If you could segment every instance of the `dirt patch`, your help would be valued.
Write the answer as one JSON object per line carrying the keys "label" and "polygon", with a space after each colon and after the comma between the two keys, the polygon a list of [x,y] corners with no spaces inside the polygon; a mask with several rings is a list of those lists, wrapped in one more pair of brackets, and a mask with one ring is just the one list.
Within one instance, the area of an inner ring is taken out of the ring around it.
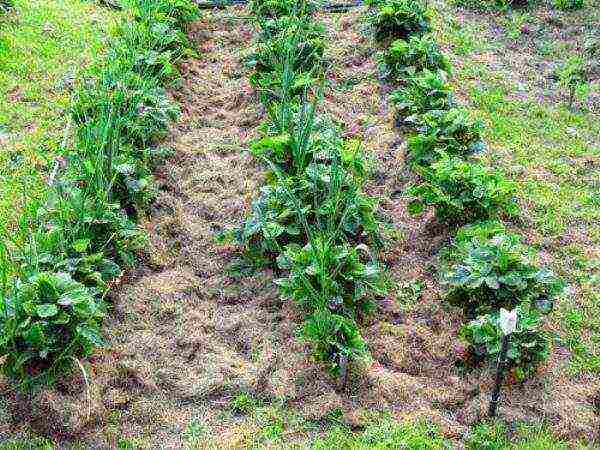
{"label": "dirt patch", "polygon": [[[593,49],[599,42],[600,4],[597,0],[589,0],[585,8],[571,11],[561,11],[551,2],[532,2],[530,7],[514,9],[511,13],[474,11],[467,8],[455,8],[444,2],[440,4],[446,16],[456,17],[456,29],[461,30],[463,38],[475,51],[471,59],[484,63],[491,72],[487,75],[501,80],[506,89],[507,99],[527,100],[537,103],[568,105],[568,89],[560,86],[557,71],[571,57],[581,57],[584,62],[586,80],[590,87],[588,97],[575,103],[573,108],[586,108],[596,115],[600,110],[600,72],[598,68],[598,51]],[[461,71],[464,67],[464,61],[460,58],[452,63]],[[459,40],[452,43],[457,48],[466,43]]]}
{"label": "dirt patch", "polygon": [[[110,349],[89,360],[90,387],[79,374],[50,391],[4,399],[5,425],[0,425],[0,436],[15,436],[28,427],[68,445],[78,440],[88,448],[116,448],[121,438],[136,441],[143,448],[183,448],[188,425],[199,421],[221,448],[246,448],[261,425],[251,417],[231,414],[230,402],[242,392],[265,403],[276,403],[308,423],[322,423],[330,413],[341,413],[342,422],[359,429],[377,410],[390,412],[399,419],[423,417],[438,423],[446,436],[459,441],[486,409],[492,382],[491,371],[483,370],[465,374],[455,365],[460,349],[455,336],[463,318],[441,300],[436,278],[439,251],[450,237],[430,216],[418,221],[408,216],[401,194],[412,178],[404,163],[403,137],[396,131],[374,56],[374,46],[360,19],[361,9],[342,15],[321,15],[330,32],[328,79],[324,110],[346,126],[345,135],[361,139],[372,160],[373,176],[367,191],[381,198],[380,212],[392,230],[382,260],[386,263],[393,287],[389,297],[378,305],[378,311],[361,326],[374,360],[368,367],[354,367],[350,385],[344,390],[310,359],[308,348],[295,336],[302,317],[292,304],[280,298],[269,271],[241,278],[232,276],[228,268],[238,257],[237,250],[214,242],[219,231],[241,224],[262,182],[261,168],[245,152],[262,114],[258,101],[249,86],[242,59],[250,44],[254,29],[241,19],[244,10],[232,8],[208,16],[195,26],[191,36],[201,48],[202,57],[184,64],[182,86],[172,93],[183,105],[184,117],[173,131],[171,142],[177,153],[158,173],[160,194],[150,218],[144,223],[151,237],[147,265],[114,295],[114,312],[107,326]],[[592,441],[600,428],[598,406],[599,378],[571,379],[558,377],[566,356],[554,351],[551,362],[535,381],[508,387],[500,414],[509,420],[547,421],[559,436]],[[398,301],[401,287],[411,281],[424,281],[424,288],[410,305]],[[320,427],[289,431],[299,442],[321,431]]]}

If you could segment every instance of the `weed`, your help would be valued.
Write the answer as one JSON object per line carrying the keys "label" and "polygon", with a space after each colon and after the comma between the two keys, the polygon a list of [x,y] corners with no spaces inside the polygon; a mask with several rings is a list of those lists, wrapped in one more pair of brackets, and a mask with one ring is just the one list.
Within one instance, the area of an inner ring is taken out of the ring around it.
{"label": "weed", "polygon": [[0,13],[6,12],[10,9],[14,7],[14,1],[12,0],[0,0]]}
{"label": "weed", "polygon": [[418,303],[421,297],[426,286],[424,282],[419,280],[411,280],[413,281],[402,283],[399,287],[396,300],[401,304],[403,308],[408,309],[412,306]]}
{"label": "weed", "polygon": [[255,399],[248,393],[241,393],[232,401],[230,406],[231,410],[237,413],[242,414],[248,414],[252,412],[260,403]]}
{"label": "weed", "polygon": [[324,29],[307,18],[290,17],[286,16],[264,23],[262,36],[256,51],[247,64],[255,70],[250,78],[251,86],[260,88],[264,103],[268,103],[272,100],[282,101],[284,93],[292,98],[301,95],[315,83],[322,70],[322,62],[324,47]]}
{"label": "weed", "polygon": [[556,70],[555,74],[558,79],[559,86],[568,91],[569,108],[573,106],[574,100],[578,97],[583,101],[589,92],[589,88],[587,84],[587,74],[583,58],[579,57],[571,57],[561,66]]}
{"label": "weed", "polygon": [[466,448],[469,450],[566,450],[572,448],[565,442],[554,438],[544,425],[539,424],[535,425],[530,425],[523,423],[518,423],[515,431],[509,431],[508,427],[502,422],[482,422],[472,428],[466,440]]}
{"label": "weed", "polygon": [[505,26],[507,35],[511,40],[516,41],[522,36],[526,24],[531,21],[530,14],[513,11],[502,19]]}
{"label": "weed", "polygon": [[349,361],[356,360],[367,360],[369,355],[366,345],[354,320],[332,312],[326,309],[316,309],[314,313],[307,317],[306,322],[302,330],[303,337],[313,345],[313,355],[317,361],[326,363],[332,374],[343,378],[348,368]]}
{"label": "weed", "polygon": [[513,4],[516,6],[521,6],[529,1],[527,0],[453,0],[453,3],[460,6],[476,10],[486,11],[493,10],[507,11]]}
{"label": "weed", "polygon": [[554,4],[556,8],[566,11],[567,10],[571,10],[580,9],[584,7],[584,0],[554,0]]}
{"label": "weed", "polygon": [[344,428],[339,427],[332,430],[322,439],[317,440],[311,448],[315,450],[322,450],[336,448],[351,450],[364,450],[373,448],[382,449],[396,449],[401,448],[427,450],[441,450],[450,448],[449,443],[441,436],[438,428],[425,422],[396,422],[389,419],[385,419],[368,425],[366,429],[360,434],[356,434]]}
{"label": "weed", "polygon": [[183,433],[183,436],[186,442],[191,443],[197,443],[203,436],[206,432],[206,428],[200,421],[192,420],[187,424],[186,428]]}

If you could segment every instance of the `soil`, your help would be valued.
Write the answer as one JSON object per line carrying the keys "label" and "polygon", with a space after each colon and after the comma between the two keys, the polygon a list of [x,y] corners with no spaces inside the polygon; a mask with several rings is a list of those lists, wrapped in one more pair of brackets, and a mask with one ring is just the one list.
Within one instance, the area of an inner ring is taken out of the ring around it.
{"label": "soil", "polygon": [[[7,421],[0,425],[0,437],[14,437],[29,428],[60,443],[60,448],[70,448],[76,441],[91,449],[116,448],[121,439],[139,440],[141,448],[182,449],[187,425],[201,421],[212,441],[198,444],[199,448],[242,449],[259,426],[252,417],[229,413],[232,399],[244,392],[266,404],[276,403],[308,423],[323,424],[330,413],[341,411],[341,421],[359,430],[376,411],[389,412],[397,419],[425,418],[439,424],[445,436],[454,440],[458,448],[469,426],[480,420],[487,407],[494,373],[488,368],[466,373],[456,364],[461,352],[456,333],[465,317],[442,301],[436,279],[439,252],[450,237],[429,215],[416,221],[408,215],[401,194],[412,177],[404,164],[404,138],[394,127],[394,118],[386,100],[389,89],[379,80],[374,45],[361,19],[362,8],[342,15],[320,15],[330,32],[328,83],[323,110],[345,125],[345,135],[363,140],[366,152],[372,159],[373,175],[367,191],[381,198],[380,211],[392,230],[382,257],[395,288],[378,306],[377,312],[361,324],[373,361],[353,368],[348,386],[342,387],[310,358],[310,349],[296,336],[303,317],[291,302],[280,297],[268,270],[241,277],[230,269],[240,259],[239,249],[216,242],[219,231],[241,225],[262,182],[262,168],[246,152],[264,112],[249,84],[243,57],[250,52],[254,30],[241,6],[210,14],[194,26],[190,34],[201,55],[184,63],[182,85],[171,93],[182,105],[183,117],[172,131],[170,142],[176,153],[158,173],[159,196],[145,225],[150,237],[145,263],[113,295],[114,311],[106,326],[110,348],[86,361],[89,385],[78,371],[55,387],[28,395],[14,394],[1,398],[0,411]],[[563,376],[566,355],[555,351],[550,362],[534,381],[508,386],[499,413],[507,420],[546,421],[557,436],[588,441],[599,439],[600,417],[597,412],[600,378],[590,376],[573,379]],[[301,442],[322,432],[326,426],[288,430],[285,440]],[[426,286],[411,302],[396,301],[409,283],[421,280]]]}

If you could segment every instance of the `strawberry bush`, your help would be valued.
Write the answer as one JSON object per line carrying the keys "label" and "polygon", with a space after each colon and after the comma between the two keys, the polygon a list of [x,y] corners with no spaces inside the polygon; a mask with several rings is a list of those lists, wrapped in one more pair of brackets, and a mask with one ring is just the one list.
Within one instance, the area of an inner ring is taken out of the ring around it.
{"label": "strawberry bush", "polygon": [[451,67],[447,58],[440,50],[433,36],[427,34],[422,36],[412,36],[407,40],[400,39],[393,41],[389,47],[383,54],[383,63],[387,73],[388,79],[399,80],[414,76],[425,69],[432,71],[444,71],[447,73],[451,73]]}
{"label": "strawberry bush", "polygon": [[[548,269],[538,267],[534,262],[534,252],[522,243],[519,236],[508,233],[500,222],[489,220],[506,216],[515,217],[519,212],[515,197],[517,186],[501,174],[473,161],[472,156],[487,150],[483,138],[484,124],[456,105],[446,78],[451,73],[451,66],[430,32],[430,13],[422,3],[397,0],[370,0],[373,10],[369,17],[375,40],[384,41],[383,61],[388,81],[397,87],[390,97],[397,109],[398,124],[406,125],[412,132],[407,139],[408,160],[420,179],[407,190],[409,212],[418,215],[433,206],[438,220],[452,226],[470,224],[458,230],[447,264],[442,268],[442,281],[447,289],[447,297],[450,302],[463,308],[471,321],[461,328],[460,335],[467,344],[475,362],[498,360],[504,336],[500,326],[500,308],[516,308],[517,331],[511,335],[508,353],[508,363],[516,377],[521,380],[534,374],[538,366],[547,359],[550,349],[550,335],[543,330],[543,316],[552,310],[555,300],[563,290],[562,282]],[[577,70],[570,68],[563,73],[564,84],[569,86],[572,100],[575,87],[581,76]]]}
{"label": "strawberry bush", "polygon": [[451,251],[451,263],[443,273],[442,278],[448,290],[448,298],[451,302],[464,308],[469,316],[473,317],[478,314],[485,313],[502,308],[510,309],[521,304],[528,305],[538,311],[546,313],[552,310],[555,300],[563,292],[563,286],[559,279],[548,269],[538,267],[534,262],[535,255],[528,247],[521,243],[521,238],[517,235],[508,233],[499,222],[485,222],[465,227],[459,231]]}
{"label": "strawberry bush", "polygon": [[[542,329],[543,320],[541,315],[533,309],[517,305],[517,330],[512,333],[507,353],[507,364],[518,381],[522,381],[533,376],[536,372],[539,365],[547,360],[550,354],[551,346],[551,337],[550,333]],[[487,361],[489,363],[495,363],[499,356],[503,334],[499,324],[499,312],[483,315],[462,326],[459,332],[459,336],[466,344],[475,362]]]}
{"label": "strawberry bush", "polygon": [[366,3],[374,7],[374,11],[369,20],[375,32],[375,37],[378,41],[390,38],[395,39],[406,39],[413,35],[421,35],[431,30],[431,12],[423,1],[403,0],[389,0],[385,1],[377,0],[371,0]]}
{"label": "strawberry bush", "polygon": [[3,364],[4,371],[11,376],[25,379],[51,367],[57,368],[71,364],[69,360],[72,354],[89,355],[93,348],[104,345],[100,330],[100,324],[104,314],[104,307],[88,288],[76,281],[67,273],[39,272],[24,281],[18,281],[13,292],[0,306],[0,353],[7,356]]}
{"label": "strawberry bush", "polygon": [[414,127],[417,133],[408,139],[409,157],[412,164],[418,166],[426,166],[440,159],[443,154],[451,156],[464,157],[484,152],[486,148],[482,135],[484,126],[482,121],[474,119],[463,109],[453,108],[448,110],[432,110],[425,113],[411,116],[406,122]]}
{"label": "strawberry bush", "polygon": [[[319,95],[316,86],[324,80],[323,50],[325,41],[322,28],[304,9],[292,8],[285,2],[253,2],[253,8],[261,31],[258,35],[257,50],[248,64],[254,69],[250,82],[259,93],[268,116],[260,128],[261,136],[251,144],[250,151],[266,168],[266,183],[253,203],[251,215],[240,228],[225,234],[243,245],[246,256],[253,264],[274,266],[280,276],[277,283],[283,296],[295,302],[306,315],[302,335],[312,346],[314,359],[326,364],[331,373],[344,379],[350,362],[369,356],[358,327],[362,317],[373,309],[373,300],[385,292],[381,268],[376,258],[381,242],[376,200],[364,194],[363,187],[366,176],[366,163],[359,142],[341,139],[341,128],[316,112]],[[276,4],[268,11],[260,5]]]}
{"label": "strawberry bush", "polygon": [[457,157],[443,157],[429,167],[420,168],[422,180],[419,184],[411,187],[406,194],[413,198],[409,205],[409,211],[416,215],[423,213],[427,206],[435,207],[435,215],[440,221],[455,225],[494,218],[501,214],[515,215],[519,211],[514,196],[516,189],[515,183],[508,181],[504,176],[481,165],[467,162]]}
{"label": "strawberry bush", "polygon": [[76,357],[89,355],[95,346],[102,346],[101,327],[104,310],[103,301],[111,284],[117,281],[124,268],[132,266],[145,242],[145,235],[135,222],[139,213],[153,198],[152,169],[163,154],[155,144],[166,135],[169,123],[177,118],[179,110],[169,98],[164,88],[179,76],[175,64],[189,52],[184,26],[199,16],[198,6],[188,0],[127,1],[127,11],[111,39],[105,64],[99,61],[86,71],[87,78],[73,97],[71,114],[75,128],[74,146],[64,155],[69,164],[51,177],[52,184],[44,195],[25,204],[18,228],[28,236],[26,240],[11,242],[10,260],[5,256],[3,263],[12,266],[13,279],[4,280],[0,287],[4,297],[0,303],[0,358],[4,372],[28,385],[34,380],[49,380],[71,364]]}
{"label": "strawberry bush", "polygon": [[409,79],[406,85],[394,91],[390,96],[390,100],[395,106],[400,117],[404,119],[409,123],[415,121],[416,115],[423,114],[429,111],[436,110],[448,110],[455,106],[455,102],[451,87],[449,85],[443,72],[433,72],[427,69],[425,69]]}
{"label": "strawberry bush", "polygon": [[294,17],[298,17],[311,14],[316,10],[317,4],[315,1],[309,0],[251,0],[249,4],[250,10],[253,14],[263,18]]}

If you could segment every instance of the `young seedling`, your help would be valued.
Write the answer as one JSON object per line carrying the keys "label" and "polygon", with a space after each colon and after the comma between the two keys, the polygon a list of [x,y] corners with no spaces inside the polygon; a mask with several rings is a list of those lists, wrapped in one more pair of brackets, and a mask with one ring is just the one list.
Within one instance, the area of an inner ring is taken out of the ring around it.
{"label": "young seedling", "polygon": [[500,311],[500,319],[499,321],[500,327],[503,333],[502,345],[498,360],[495,385],[490,404],[488,414],[489,417],[495,417],[497,413],[497,408],[499,401],[500,392],[504,377],[504,371],[506,363],[506,357],[509,344],[510,334],[516,331],[517,317],[517,310],[515,309],[509,312],[503,308]]}

